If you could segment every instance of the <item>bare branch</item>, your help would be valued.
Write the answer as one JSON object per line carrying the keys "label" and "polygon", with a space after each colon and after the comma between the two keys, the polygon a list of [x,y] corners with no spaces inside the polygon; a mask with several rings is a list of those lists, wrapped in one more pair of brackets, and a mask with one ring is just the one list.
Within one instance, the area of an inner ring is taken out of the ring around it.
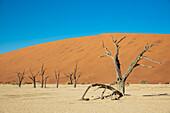
{"label": "bare branch", "polygon": [[117,43],[118,44],[124,39],[127,37],[125,35],[124,37],[120,39]]}
{"label": "bare branch", "polygon": [[47,78],[46,76],[44,80],[46,80],[50,77],[48,75]]}
{"label": "bare branch", "polygon": [[56,70],[54,70],[55,76],[57,80],[57,77]]}
{"label": "bare branch", "polygon": [[114,40],[112,35],[111,35],[113,43],[116,43],[117,41],[117,39]]}
{"label": "bare branch", "polygon": [[155,63],[162,64],[164,62],[158,62],[148,58],[146,56],[142,56],[139,58],[144,58],[150,61]]}
{"label": "bare branch", "polygon": [[148,51],[151,47],[155,45],[155,44],[152,43],[149,47],[148,44],[149,43],[147,43],[144,48],[144,50],[147,50]]}
{"label": "bare branch", "polygon": [[120,63],[118,58],[119,52],[119,50],[120,46],[119,48],[118,43],[120,43],[126,36],[121,39],[119,39],[121,40],[117,42],[117,38],[116,40],[114,40],[112,35],[111,35],[113,43],[114,43],[116,49],[116,53],[114,58],[109,51],[104,45],[103,39],[102,42],[103,48],[106,50],[107,54],[101,55],[98,57],[103,57],[108,56],[112,58],[113,59],[116,72],[116,76],[118,81],[123,79],[122,78],[120,67]]}
{"label": "bare branch", "polygon": [[32,71],[30,67],[30,72],[33,77],[34,75],[32,72]]}
{"label": "bare branch", "polygon": [[104,90],[101,95],[101,99],[104,99],[104,96],[103,96],[107,88],[106,86],[104,89]]}
{"label": "bare branch", "polygon": [[44,66],[44,63],[43,63],[41,68],[41,72],[43,72],[44,68],[43,70]]}
{"label": "bare branch", "polygon": [[64,73],[64,75],[70,79],[70,84],[73,84],[73,77],[72,79],[73,73],[66,73],[68,74]]}
{"label": "bare branch", "polygon": [[46,70],[46,67],[42,72],[43,76]]}
{"label": "bare branch", "polygon": [[148,45],[148,43],[146,43],[146,46],[145,44],[144,48],[145,50]]}
{"label": "bare branch", "polygon": [[81,74],[80,72],[79,76],[78,76],[76,81],[78,81],[78,80],[81,75]]}
{"label": "bare branch", "polygon": [[138,64],[136,65],[142,66],[148,68],[154,68],[154,66],[147,66],[142,64]]}
{"label": "bare branch", "polygon": [[98,56],[99,58],[107,56],[110,56],[106,54]]}
{"label": "bare branch", "polygon": [[24,68],[23,73],[17,72],[15,73],[17,73],[19,84],[18,82],[20,88],[25,75],[25,70]]}
{"label": "bare branch", "polygon": [[43,77],[45,73],[46,69],[46,67],[44,70],[44,62],[42,65],[40,74],[42,79],[41,81],[42,83],[41,88],[43,88],[44,82],[44,77]]}
{"label": "bare branch", "polygon": [[[153,45],[154,47],[154,44],[151,44],[149,47],[147,43],[144,47],[144,48],[139,54],[136,58],[130,65],[127,71],[123,76],[123,80],[126,81],[127,78],[134,68],[139,65],[138,63],[142,58],[144,58],[151,61],[156,63],[160,64],[163,62],[159,62],[153,61],[153,60],[148,58],[142,55],[149,50]],[[140,66],[151,68],[153,68],[153,66],[146,66],[142,64],[141,63]]]}
{"label": "bare branch", "polygon": [[57,74],[55,69],[54,72],[55,72],[56,84],[57,84],[56,88],[58,88],[59,84],[59,81],[60,71],[58,67],[58,74]]}
{"label": "bare branch", "polygon": [[[112,91],[113,92],[109,95],[105,96],[104,97],[102,93],[101,97],[99,97],[93,100],[100,99],[100,98],[103,99],[108,97],[112,97],[115,93],[116,94],[120,96],[117,98],[115,98],[116,100],[121,98],[123,95],[122,93],[111,86],[110,86],[103,84],[93,84],[89,86],[86,90],[82,97],[82,100],[89,101],[90,99],[89,98],[85,98],[85,96],[88,91],[91,87],[95,87],[98,86],[98,88],[102,88],[107,89]],[[105,91],[104,89],[103,94]],[[111,98],[111,99],[112,99],[113,98]]]}
{"label": "bare branch", "polygon": [[120,47],[118,45],[119,42],[121,41],[126,37],[124,37],[119,41],[117,43],[117,39],[115,40],[114,41],[113,36],[111,36],[112,38],[112,40],[114,44],[116,49],[116,53],[114,58],[113,59],[116,72],[116,76],[118,81],[121,80],[122,80],[122,78],[120,66],[120,62],[118,58],[119,53],[119,49]]}
{"label": "bare branch", "polygon": [[[77,72],[79,68],[78,65],[78,60],[77,60],[74,71],[73,76],[74,84],[74,88],[76,88],[76,85],[78,80],[81,75],[81,73],[77,78],[76,74],[77,76]],[[70,80],[71,80],[71,79],[70,78]]]}
{"label": "bare branch", "polygon": [[50,76],[46,76],[44,80],[45,82],[44,86],[46,89],[46,84],[47,80],[49,77]]}
{"label": "bare branch", "polygon": [[24,68],[22,75],[24,76],[25,74],[25,70]]}
{"label": "bare branch", "polygon": [[39,70],[35,75],[35,77],[39,74]]}
{"label": "bare branch", "polygon": [[19,80],[20,80],[20,72],[16,72]]}
{"label": "bare branch", "polygon": [[32,80],[33,81],[34,81],[33,78],[27,75],[24,75],[28,77]]}
{"label": "bare branch", "polygon": [[102,45],[104,49],[105,48],[103,39],[102,41]]}
{"label": "bare branch", "polygon": [[109,51],[104,45],[103,39],[102,42],[103,47],[106,51],[108,56],[113,57]]}
{"label": "bare branch", "polygon": [[31,68],[30,67],[30,72],[32,76],[33,77],[27,76],[33,81],[34,87],[35,89],[36,87],[36,76],[38,75],[39,71],[34,75],[32,72]]}

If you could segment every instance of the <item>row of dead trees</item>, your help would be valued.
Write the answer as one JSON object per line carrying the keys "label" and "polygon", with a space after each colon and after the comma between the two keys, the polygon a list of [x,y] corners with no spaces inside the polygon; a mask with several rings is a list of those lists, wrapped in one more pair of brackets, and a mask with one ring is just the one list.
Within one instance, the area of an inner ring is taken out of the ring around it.
{"label": "row of dead trees", "polygon": [[[20,88],[22,83],[22,82],[25,76],[31,79],[34,85],[34,88],[36,88],[36,78],[39,74],[41,77],[41,88],[46,88],[47,78],[48,80],[49,76],[46,76],[44,77],[46,69],[45,67],[44,69],[44,64],[43,62],[41,69],[41,70],[36,73],[33,73],[31,68],[30,67],[30,72],[31,76],[26,75],[25,72],[25,68],[24,70],[21,74],[21,72],[17,72],[18,79],[19,83],[18,84]],[[74,88],[76,88],[76,86],[77,82],[81,75],[81,72],[77,77],[77,73],[79,69],[78,66],[78,61],[77,59],[76,64],[74,70],[74,72],[65,74],[66,76],[67,77],[68,77],[70,81],[70,82],[68,83],[72,85],[74,82]],[[56,80],[56,88],[60,87],[59,86],[60,70],[58,67],[58,71],[57,73],[55,69],[54,72],[54,73]]]}

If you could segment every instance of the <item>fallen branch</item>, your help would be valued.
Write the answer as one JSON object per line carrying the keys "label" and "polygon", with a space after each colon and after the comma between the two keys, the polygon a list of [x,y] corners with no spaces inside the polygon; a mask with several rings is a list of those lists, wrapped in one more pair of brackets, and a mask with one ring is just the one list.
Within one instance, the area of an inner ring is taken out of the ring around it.
{"label": "fallen branch", "polygon": [[[90,99],[89,98],[85,98],[85,96],[90,88],[98,86],[98,88],[104,88],[104,92],[103,90],[101,97],[98,97],[92,100],[101,99],[103,99],[109,97],[111,97],[111,100],[116,100],[120,99],[123,95],[122,93],[111,86],[103,84],[93,84],[89,86],[86,90],[82,97],[82,100],[89,101]],[[112,93],[111,94],[104,96],[103,96],[106,90],[107,89],[112,91]],[[114,95],[118,95],[118,97],[114,99],[112,99],[113,94]]]}

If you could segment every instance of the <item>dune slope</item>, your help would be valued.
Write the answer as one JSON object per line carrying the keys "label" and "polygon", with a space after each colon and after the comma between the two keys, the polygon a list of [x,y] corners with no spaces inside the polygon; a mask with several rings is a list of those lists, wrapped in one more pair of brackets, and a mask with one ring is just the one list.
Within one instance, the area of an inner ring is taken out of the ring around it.
{"label": "dune slope", "polygon": [[[124,74],[130,64],[137,56],[142,50],[146,43],[155,43],[155,46],[152,47],[150,51],[144,55],[156,61],[164,62],[163,64],[159,65],[146,60],[141,60],[140,63],[156,67],[152,69],[148,68],[140,67],[140,66],[135,68],[129,77],[127,81],[131,83],[139,83],[139,80],[148,80],[148,83],[161,83],[170,82],[170,76],[169,78],[170,68],[169,70],[170,64],[170,60],[169,58],[170,54],[169,50],[170,46],[170,34],[148,34],[114,33],[109,33],[103,34],[93,36],[81,37],[70,39],[61,40],[37,45],[28,47],[4,54],[0,54],[0,81],[17,81],[17,77],[16,72],[21,72],[26,68],[26,74],[31,76],[29,69],[31,66],[33,73],[37,73],[40,69],[43,62],[47,68],[46,74],[50,76],[48,83],[55,83],[54,69],[61,69],[61,74],[60,83],[64,83],[70,80],[63,73],[70,73],[74,71],[76,60],[79,60],[78,65],[80,67],[79,72],[82,72],[79,82],[88,82],[92,83],[96,82],[101,83],[111,83],[116,80],[114,67],[112,59],[108,57],[100,58],[98,56],[107,53],[102,47],[102,39],[104,42],[106,47],[110,50],[113,55],[115,54],[115,50],[114,46],[112,42],[111,35],[118,40],[124,36],[128,37],[122,41],[119,45],[121,46],[119,55],[121,66],[122,74]],[[40,80],[40,76],[38,76],[37,80]],[[24,81],[29,81],[28,77]]]}

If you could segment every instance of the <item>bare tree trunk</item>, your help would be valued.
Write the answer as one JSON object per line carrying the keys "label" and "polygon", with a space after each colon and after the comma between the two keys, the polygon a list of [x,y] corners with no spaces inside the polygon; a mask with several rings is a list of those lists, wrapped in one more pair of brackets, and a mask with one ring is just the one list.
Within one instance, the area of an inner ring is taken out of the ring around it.
{"label": "bare tree trunk", "polygon": [[44,87],[46,88],[46,81],[45,79],[45,83]]}
{"label": "bare tree trunk", "polygon": [[36,88],[36,81],[35,77],[33,81],[34,85],[34,88]]}
{"label": "bare tree trunk", "polygon": [[44,83],[45,81],[44,88],[46,88],[46,84],[47,80],[49,77],[48,75],[46,78],[45,76]]}
{"label": "bare tree trunk", "polygon": [[41,82],[42,80],[41,87],[42,89],[44,85],[44,83],[43,74],[42,76],[41,74],[42,77]]}
{"label": "bare tree trunk", "polygon": [[22,81],[19,81],[19,87],[21,87]]}
{"label": "bare tree trunk", "polygon": [[44,70],[44,63],[42,64],[41,73],[40,73],[42,80],[41,78],[42,85],[41,83],[41,88],[43,88],[44,84],[44,76],[46,69],[46,67]]}
{"label": "bare tree trunk", "polygon": [[74,88],[76,88],[77,81],[74,79]]}
{"label": "bare tree trunk", "polygon": [[71,86],[73,84],[73,80],[72,76],[73,78],[73,73],[68,73],[64,75],[67,75],[65,76],[69,78]]}
{"label": "bare tree trunk", "polygon": [[78,80],[81,75],[81,73],[76,80],[76,78],[74,78],[74,88],[76,88],[76,85]]}
{"label": "bare tree trunk", "polygon": [[57,89],[59,85],[59,81],[60,71],[58,68],[58,74],[56,74],[56,70],[54,70],[55,74],[56,82],[57,85],[56,86]]}
{"label": "bare tree trunk", "polygon": [[58,88],[59,84],[59,80],[57,80],[57,84],[56,88]]}
{"label": "bare tree trunk", "polygon": [[24,73],[17,72],[18,80],[19,81],[18,84],[20,88],[25,75],[25,68],[23,72]]}
{"label": "bare tree trunk", "polygon": [[81,75],[81,72],[78,77],[76,76],[77,72],[79,69],[77,66],[78,62],[78,60],[77,60],[75,68],[73,75],[74,84],[74,88],[76,88],[76,85],[78,80]]}
{"label": "bare tree trunk", "polygon": [[70,77],[70,82],[71,86],[73,84],[73,80],[71,75]]}
{"label": "bare tree trunk", "polygon": [[40,73],[38,72],[34,75],[32,72],[31,68],[30,67],[30,72],[32,76],[33,77],[29,76],[28,77],[33,81],[34,87],[35,89],[36,87],[36,76]]}
{"label": "bare tree trunk", "polygon": [[122,92],[123,96],[125,93],[125,82],[124,81],[121,81],[117,82],[117,90],[120,90],[118,91]]}
{"label": "bare tree trunk", "polygon": [[[81,72],[78,76],[77,78],[77,71],[80,69],[77,67],[78,63],[78,59],[76,62],[75,68],[73,73],[64,74],[68,77],[69,77],[70,81],[70,84],[73,84],[74,88],[76,88],[77,82],[80,76],[81,76]],[[74,85],[73,83],[74,80]],[[72,77],[73,75],[73,79]]]}

